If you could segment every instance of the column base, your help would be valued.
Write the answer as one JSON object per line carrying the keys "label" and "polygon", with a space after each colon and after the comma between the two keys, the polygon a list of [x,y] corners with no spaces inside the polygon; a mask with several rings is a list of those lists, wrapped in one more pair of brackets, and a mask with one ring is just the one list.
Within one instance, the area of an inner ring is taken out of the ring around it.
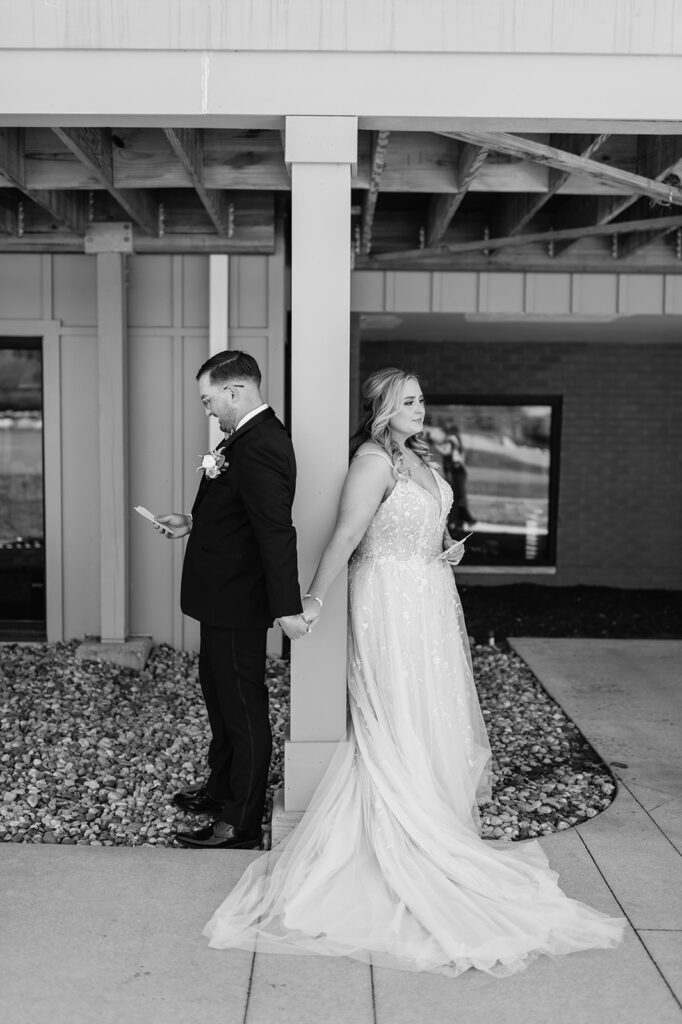
{"label": "column base", "polygon": [[271,848],[275,849],[294,829],[302,819],[304,811],[285,811],[284,789],[280,788],[274,793],[271,827]]}
{"label": "column base", "polygon": [[284,774],[285,807],[287,812],[301,812],[305,811],[337,748],[339,741],[293,741],[285,739]]}
{"label": "column base", "polygon": [[121,641],[83,641],[75,651],[76,662],[94,661],[111,664],[136,671],[141,671],[145,666],[152,647],[152,637],[136,637]]}

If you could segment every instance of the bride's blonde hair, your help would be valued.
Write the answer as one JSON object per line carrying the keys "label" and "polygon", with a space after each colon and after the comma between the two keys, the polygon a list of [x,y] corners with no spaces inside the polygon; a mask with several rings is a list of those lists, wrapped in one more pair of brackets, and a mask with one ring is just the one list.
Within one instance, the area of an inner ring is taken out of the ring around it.
{"label": "bride's blonde hair", "polygon": [[[363,442],[372,441],[381,446],[387,453],[393,464],[395,477],[405,476],[407,471],[404,465],[404,456],[389,427],[389,420],[398,411],[401,402],[402,390],[406,382],[412,380],[420,383],[415,374],[404,371],[394,367],[388,367],[375,372],[368,377],[363,387],[363,416],[355,432],[350,439],[351,459]],[[430,450],[421,432],[407,439],[406,446],[428,466],[430,463]]]}

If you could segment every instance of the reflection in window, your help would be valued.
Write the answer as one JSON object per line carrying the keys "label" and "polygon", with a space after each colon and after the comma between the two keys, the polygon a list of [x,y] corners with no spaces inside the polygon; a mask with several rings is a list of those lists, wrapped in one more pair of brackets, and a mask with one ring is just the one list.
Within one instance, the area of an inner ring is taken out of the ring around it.
{"label": "reflection in window", "polygon": [[5,638],[19,638],[24,635],[39,635],[44,631],[45,607],[43,460],[42,365],[41,341],[36,339],[0,339],[0,631]]}
{"label": "reflection in window", "polygon": [[453,536],[460,537],[469,532],[474,534],[467,542],[466,565],[510,566],[551,565],[555,562],[556,505],[560,403],[558,399],[513,399],[507,398],[447,399],[432,397],[427,400],[427,416],[424,429],[435,459],[453,489],[454,497],[448,525]]}

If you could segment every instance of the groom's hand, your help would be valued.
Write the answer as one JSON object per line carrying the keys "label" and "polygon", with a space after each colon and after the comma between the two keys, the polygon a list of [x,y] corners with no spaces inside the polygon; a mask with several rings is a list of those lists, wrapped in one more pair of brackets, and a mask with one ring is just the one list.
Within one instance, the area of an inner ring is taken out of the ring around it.
{"label": "groom's hand", "polygon": [[306,635],[309,631],[309,625],[301,614],[289,616],[280,616],[278,620],[281,627],[287,636],[292,640],[298,639]]}
{"label": "groom's hand", "polygon": [[161,529],[161,527],[153,523],[154,528],[169,539],[177,539],[189,535],[191,528],[189,517],[183,514],[170,513],[156,516],[158,523],[167,525],[173,529],[173,535],[169,534]]}

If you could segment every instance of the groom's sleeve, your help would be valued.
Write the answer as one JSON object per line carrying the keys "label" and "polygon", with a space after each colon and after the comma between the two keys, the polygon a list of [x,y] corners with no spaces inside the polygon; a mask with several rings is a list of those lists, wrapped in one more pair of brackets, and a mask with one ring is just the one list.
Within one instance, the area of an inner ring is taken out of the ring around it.
{"label": "groom's sleeve", "polygon": [[248,454],[243,460],[232,462],[236,485],[248,514],[258,545],[264,570],[269,610],[273,618],[301,613],[302,609],[298,576],[296,532],[292,522],[292,494],[291,477],[294,467],[284,451],[264,440],[249,445]]}

